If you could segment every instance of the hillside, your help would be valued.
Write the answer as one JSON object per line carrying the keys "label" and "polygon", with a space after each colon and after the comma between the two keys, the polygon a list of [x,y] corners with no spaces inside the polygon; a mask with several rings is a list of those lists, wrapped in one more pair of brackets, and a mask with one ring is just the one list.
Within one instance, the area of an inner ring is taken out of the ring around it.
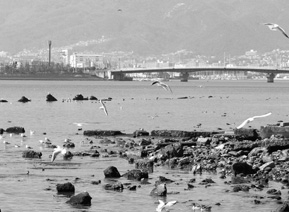
{"label": "hillside", "polygon": [[263,52],[275,49],[289,49],[289,40],[280,33],[271,31],[259,23],[270,22],[277,23],[289,32],[289,1],[285,0],[208,0],[202,1],[196,0],[82,0],[1,0],[0,5],[1,10],[0,17],[0,51],[6,51],[14,54],[24,49],[47,49],[47,41],[52,40],[54,47],[61,47],[75,44],[80,41],[95,40],[106,38],[105,42],[95,43],[76,49],[81,51],[88,50],[96,52],[131,51],[138,55],[149,55],[173,52],[183,49],[192,50],[199,54],[212,55],[221,55],[225,52],[232,55],[242,54],[246,51],[253,49]]}

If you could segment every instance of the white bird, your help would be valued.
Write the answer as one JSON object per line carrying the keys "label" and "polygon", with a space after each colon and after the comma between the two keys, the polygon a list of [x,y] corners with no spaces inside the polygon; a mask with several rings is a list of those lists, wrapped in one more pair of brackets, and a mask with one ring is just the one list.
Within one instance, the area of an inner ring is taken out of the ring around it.
{"label": "white bird", "polygon": [[55,148],[52,154],[51,161],[52,163],[56,158],[58,154],[59,156],[60,152],[62,155],[66,155],[64,154],[68,151],[66,149],[59,146],[56,147],[58,148]]}
{"label": "white bird", "polygon": [[10,144],[10,143],[4,140],[3,143],[6,144]]}
{"label": "white bird", "polygon": [[20,146],[16,144],[14,146],[17,148],[21,147]]}
{"label": "white bird", "polygon": [[108,113],[106,107],[100,98],[100,102],[102,106],[100,106],[100,109],[103,109],[105,114],[108,116]]}
{"label": "white bird", "polygon": [[281,28],[278,24],[270,23],[264,23],[264,25],[268,26],[270,30],[276,31],[279,30],[285,37],[289,38],[289,36],[286,34],[285,30]]}
{"label": "white bird", "polygon": [[26,149],[32,149],[32,147],[31,147],[27,145],[26,144]]}
{"label": "white bird", "polygon": [[172,94],[172,91],[169,85],[166,84],[162,82],[158,81],[154,81],[151,85],[156,85],[160,86],[166,90],[171,92]]}
{"label": "white bird", "polygon": [[72,123],[79,127],[81,127],[87,123],[80,123],[74,122],[76,123]]}
{"label": "white bird", "polygon": [[35,131],[31,130],[30,131],[30,135],[34,135],[35,133]]}
{"label": "white bird", "polygon": [[176,201],[170,201],[166,203],[164,201],[160,200],[159,199],[159,204],[157,208],[156,209],[157,212],[161,212],[167,208],[172,206],[176,204],[178,202]]}
{"label": "white bird", "polygon": [[261,118],[266,117],[272,114],[271,112],[263,115],[257,116],[255,116],[251,117],[245,120],[242,124],[237,127],[237,129],[239,129],[243,127],[250,122],[254,121],[255,118]]}

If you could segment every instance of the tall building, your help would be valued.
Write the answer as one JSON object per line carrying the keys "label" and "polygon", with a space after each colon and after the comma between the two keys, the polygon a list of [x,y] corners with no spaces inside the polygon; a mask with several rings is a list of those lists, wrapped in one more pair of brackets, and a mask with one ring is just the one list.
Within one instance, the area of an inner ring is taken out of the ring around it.
{"label": "tall building", "polygon": [[92,54],[76,53],[72,53],[74,54],[70,55],[70,66],[76,68],[87,68],[92,67],[103,68],[100,66],[103,66],[103,57],[102,55]]}

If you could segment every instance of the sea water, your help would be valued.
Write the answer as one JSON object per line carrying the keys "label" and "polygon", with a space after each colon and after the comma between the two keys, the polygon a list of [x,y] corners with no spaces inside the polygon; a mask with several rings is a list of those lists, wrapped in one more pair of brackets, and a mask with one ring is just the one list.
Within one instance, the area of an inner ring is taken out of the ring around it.
{"label": "sea water", "polygon": [[[76,146],[72,151],[86,150],[91,146],[82,142],[86,137],[82,135],[84,130],[119,130],[125,133],[131,133],[141,128],[149,132],[153,130],[217,130],[230,131],[249,117],[273,112],[271,116],[249,123],[248,127],[259,129],[263,125],[276,123],[281,120],[288,121],[288,103],[289,83],[285,81],[277,81],[270,83],[263,81],[213,81],[197,80],[186,82],[173,81],[165,82],[173,89],[171,93],[146,81],[119,82],[115,81],[42,81],[2,80],[0,84],[0,98],[6,99],[9,103],[0,103],[0,128],[4,129],[14,126],[24,127],[26,131],[24,138],[19,135],[12,135],[4,134],[0,144],[0,210],[5,211],[109,211],[145,212],[154,211],[158,204],[158,199],[149,195],[158,176],[164,176],[176,182],[167,185],[169,194],[165,200],[178,200],[177,204],[171,207],[171,211],[192,211],[190,203],[195,202],[212,205],[212,211],[270,211],[278,207],[277,201],[268,198],[260,199],[262,204],[254,205],[253,201],[261,196],[266,196],[265,192],[256,192],[252,189],[247,193],[241,192],[233,193],[231,185],[227,185],[217,175],[206,173],[195,176],[189,171],[179,170],[171,170],[166,167],[155,167],[154,173],[149,175],[150,184],[137,187],[136,191],[125,190],[121,192],[103,190],[102,186],[109,181],[104,178],[103,170],[110,166],[116,166],[121,174],[134,168],[134,164],[129,164],[126,160],[118,158],[105,158],[75,157],[70,161],[63,161],[59,156],[54,163],[50,163],[51,149],[44,148],[39,141],[48,138],[56,145],[62,145],[66,138],[72,139]],[[56,193],[56,184],[70,182],[76,187],[76,194],[87,190],[92,198],[92,206],[81,208],[73,207],[65,202],[70,198]],[[94,96],[100,99],[112,98],[112,101],[104,101],[108,111],[108,117],[100,108],[99,101],[69,101],[78,94],[87,97]],[[41,151],[43,155],[41,159],[28,160],[21,157],[26,145],[30,146],[36,151]],[[212,178],[216,183],[207,188],[197,183],[208,177]],[[187,183],[191,178],[196,178],[196,188],[187,191]],[[49,92],[59,101],[50,103],[46,102],[46,96]],[[25,103],[16,102],[24,95],[32,101]],[[138,182],[130,181],[120,178],[121,182],[139,186]],[[102,180],[100,185],[92,185],[91,181]],[[268,185],[278,189],[280,185],[272,182]],[[81,130],[73,123],[84,123]],[[282,198],[286,199],[287,190],[282,190]],[[36,133],[30,135],[30,129]],[[5,145],[4,140],[11,144]],[[21,147],[15,148],[15,143]],[[221,202],[220,206],[214,205]]]}

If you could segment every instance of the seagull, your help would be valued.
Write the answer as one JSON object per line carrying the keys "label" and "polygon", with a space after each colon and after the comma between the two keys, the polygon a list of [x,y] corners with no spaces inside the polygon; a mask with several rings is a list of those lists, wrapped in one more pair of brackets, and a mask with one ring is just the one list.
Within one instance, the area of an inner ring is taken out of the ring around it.
{"label": "seagull", "polygon": [[59,146],[56,147],[58,148],[55,148],[52,154],[51,161],[52,162],[56,159],[57,155],[61,153],[62,155],[66,155],[64,154],[68,151],[66,149]]}
{"label": "seagull", "polygon": [[242,124],[237,127],[237,129],[239,129],[243,127],[248,123],[254,121],[255,118],[261,118],[266,117],[272,114],[271,111],[270,113],[264,114],[265,115],[255,116],[251,117],[245,120]]}
{"label": "seagull", "polygon": [[32,147],[31,147],[27,145],[26,144],[26,149],[32,149]]}
{"label": "seagull", "polygon": [[105,114],[108,116],[108,113],[106,107],[100,98],[100,102],[102,106],[101,105],[100,109],[103,109]]}
{"label": "seagull", "polygon": [[270,30],[277,31],[278,29],[281,33],[282,31],[282,33],[285,37],[289,38],[289,37],[284,30],[284,29],[281,28],[278,24],[270,23],[264,23],[264,25],[268,26]]}
{"label": "seagull", "polygon": [[79,127],[82,127],[83,125],[87,125],[87,123],[79,123],[76,122],[72,123]]}
{"label": "seagull", "polygon": [[30,131],[30,135],[34,135],[35,133],[35,131],[31,130]]}
{"label": "seagull", "polygon": [[10,144],[10,143],[4,140],[3,143],[6,144]]}
{"label": "seagull", "polygon": [[160,86],[166,90],[171,92],[172,94],[172,91],[169,85],[166,84],[162,82],[158,81],[154,81],[151,85],[155,85],[155,84],[159,86]]}
{"label": "seagull", "polygon": [[159,200],[159,204],[157,208],[156,209],[157,212],[161,212],[168,207],[170,207],[176,204],[178,202],[176,201],[170,201],[166,203],[161,200]]}

